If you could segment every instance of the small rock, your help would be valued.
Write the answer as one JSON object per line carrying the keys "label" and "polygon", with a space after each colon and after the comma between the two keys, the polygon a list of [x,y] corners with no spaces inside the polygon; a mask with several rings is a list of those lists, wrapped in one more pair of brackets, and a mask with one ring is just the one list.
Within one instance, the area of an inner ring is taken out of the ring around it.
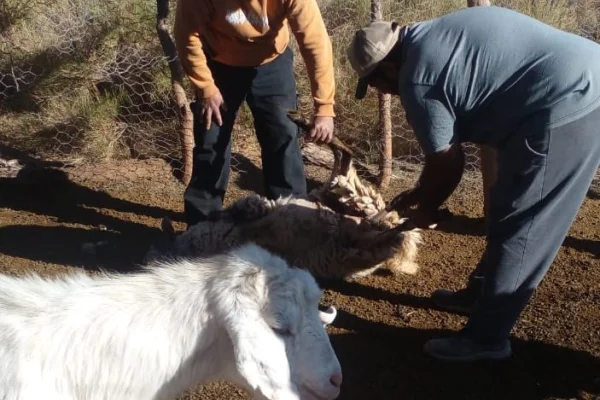
{"label": "small rock", "polygon": [[397,313],[398,315],[405,323],[409,323],[412,317],[411,317],[415,312],[416,314],[416,310],[412,310],[402,305],[398,305],[397,309]]}

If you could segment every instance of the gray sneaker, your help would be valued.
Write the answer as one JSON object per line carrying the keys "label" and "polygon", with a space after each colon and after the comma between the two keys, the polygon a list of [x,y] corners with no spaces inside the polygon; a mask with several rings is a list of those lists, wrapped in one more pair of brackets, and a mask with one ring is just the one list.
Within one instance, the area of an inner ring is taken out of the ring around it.
{"label": "gray sneaker", "polygon": [[498,345],[480,345],[462,336],[457,336],[441,339],[433,339],[426,342],[423,349],[425,353],[439,360],[459,362],[471,362],[483,360],[503,360],[511,356],[512,351],[509,339]]}
{"label": "gray sneaker", "polygon": [[444,289],[438,289],[430,296],[436,306],[444,310],[466,314],[470,314],[476,301],[476,296],[471,289],[463,289],[456,291],[457,292]]}

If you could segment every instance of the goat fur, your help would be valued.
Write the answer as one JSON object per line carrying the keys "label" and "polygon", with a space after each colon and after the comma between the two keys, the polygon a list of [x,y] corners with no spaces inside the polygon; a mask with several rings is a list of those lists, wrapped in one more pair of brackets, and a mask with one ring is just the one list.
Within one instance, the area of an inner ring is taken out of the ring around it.
{"label": "goat fur", "polygon": [[307,270],[315,277],[329,279],[352,279],[369,275],[379,268],[386,267],[394,272],[414,274],[419,270],[416,259],[421,238],[419,230],[404,230],[402,223],[390,229],[389,222],[373,221],[364,218],[338,213],[320,203],[301,198],[289,197],[273,200],[254,194],[239,200],[223,210],[211,219],[192,226],[186,231],[177,235],[169,220],[163,219],[163,231],[172,232],[162,250],[152,249],[147,256],[151,259],[169,256],[188,256],[217,254],[244,243],[254,242],[285,259],[288,263]]}
{"label": "goat fur", "polygon": [[[289,197],[272,200],[256,195],[251,195],[237,201],[224,210],[214,213],[208,221],[202,221],[178,236],[169,219],[163,219],[162,229],[166,234],[166,243],[152,247],[147,256],[151,259],[167,255],[181,255],[215,254],[248,241],[257,243],[282,257],[294,265],[308,270],[316,277],[330,279],[351,279],[370,275],[378,269],[384,267],[395,273],[416,274],[420,268],[416,260],[422,239],[420,229],[406,227],[406,219],[401,219],[396,211],[387,209],[382,195],[371,185],[363,183],[359,177],[353,163],[353,151],[336,137],[329,145],[334,157],[334,163],[328,180],[319,188],[312,191],[307,198]],[[309,131],[311,124],[296,112],[290,111],[287,116],[304,131]]]}
{"label": "goat fur", "polygon": [[[333,399],[340,390],[331,387],[330,375],[341,377],[341,369],[323,326],[335,319],[335,309],[331,307],[329,316],[317,309],[321,293],[313,277],[305,271],[289,266],[280,258],[254,244],[248,244],[214,257],[171,260],[144,267],[143,271],[127,275],[105,274],[93,276],[80,272],[52,279],[31,274],[24,277],[0,276],[0,400],[172,400],[197,384],[216,379],[229,381],[250,391],[256,399],[296,400],[314,398],[309,395],[300,395],[306,386],[324,398]],[[273,329],[285,325],[296,333],[293,338],[279,336]]]}

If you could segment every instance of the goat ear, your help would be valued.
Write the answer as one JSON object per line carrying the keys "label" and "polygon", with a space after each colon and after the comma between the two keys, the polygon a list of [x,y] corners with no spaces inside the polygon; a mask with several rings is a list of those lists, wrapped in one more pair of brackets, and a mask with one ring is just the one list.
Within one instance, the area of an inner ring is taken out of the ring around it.
{"label": "goat ear", "polygon": [[319,311],[321,320],[324,326],[330,325],[335,319],[337,315],[337,311],[335,307],[331,306],[325,311]]}
{"label": "goat ear", "polygon": [[291,374],[286,354],[285,343],[274,339],[272,332],[262,316],[261,309],[267,295],[265,288],[264,276],[250,272],[244,276],[233,293],[221,294],[220,314],[224,319],[224,326],[231,341],[234,359],[235,369],[242,381],[256,398],[282,398],[280,392],[289,393],[289,388],[277,386],[282,383],[291,381]]}

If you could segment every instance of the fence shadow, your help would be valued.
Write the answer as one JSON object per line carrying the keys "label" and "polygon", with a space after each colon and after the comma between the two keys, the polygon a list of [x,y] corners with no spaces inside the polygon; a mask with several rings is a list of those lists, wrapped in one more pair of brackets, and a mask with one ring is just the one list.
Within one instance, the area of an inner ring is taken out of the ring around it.
{"label": "fence shadow", "polygon": [[[51,168],[27,168],[20,171],[17,178],[0,178],[0,207],[16,211],[36,214],[35,223],[31,224],[15,221],[15,225],[0,227],[0,252],[37,261],[81,266],[87,268],[131,269],[133,263],[141,262],[146,252],[158,236],[162,235],[158,223],[155,228],[129,220],[110,215],[112,211],[161,218],[172,213],[159,207],[147,206],[116,198],[106,193],[85,187],[68,180],[64,171]],[[56,226],[61,223],[84,225],[89,228]],[[107,213],[96,209],[110,209]],[[21,218],[32,218],[24,214]],[[90,252],[90,248],[97,252]]]}
{"label": "fence shadow", "polygon": [[591,254],[596,258],[600,258],[600,241],[596,241],[588,239],[582,239],[576,238],[569,236],[564,239],[563,245],[579,251],[587,252]]}
{"label": "fence shadow", "polygon": [[[116,211],[140,214],[155,218],[160,218],[166,215],[171,211],[158,207],[135,203],[114,197],[102,191],[92,189],[78,184],[69,180],[67,174],[61,170],[46,166],[38,161],[35,166],[26,165],[18,174],[16,178],[0,178],[0,207],[59,217],[66,222],[75,222],[96,224],[96,213],[84,212],[81,207],[87,207],[108,208]],[[115,223],[124,222],[116,219]],[[81,217],[90,219],[82,221]],[[103,215],[102,218],[110,218]],[[54,162],[49,164],[54,166]]]}
{"label": "fence shadow", "polygon": [[331,334],[331,340],[343,368],[344,378],[340,400],[369,399],[410,399],[445,400],[450,399],[505,400],[539,400],[552,398],[579,399],[597,399],[600,394],[600,360],[589,353],[537,341],[512,340],[514,355],[508,360],[496,363],[479,362],[474,364],[446,363],[434,359],[423,353],[422,346],[427,339],[447,336],[450,332],[442,330],[427,330],[395,326],[369,321],[338,309],[338,316],[332,325],[352,332],[343,334]]}
{"label": "fence shadow", "polygon": [[345,296],[358,297],[368,300],[381,301],[386,301],[395,304],[400,304],[408,307],[420,309],[437,309],[429,297],[422,297],[404,293],[393,293],[376,287],[365,285],[355,281],[333,280],[317,279],[321,288],[335,291],[335,292]]}
{"label": "fence shadow", "polygon": [[144,256],[154,235],[149,231],[137,231],[133,234],[129,232],[122,234],[118,232],[58,226],[18,225],[0,227],[0,253],[39,262],[78,267],[88,270],[104,270],[124,273],[138,270]]}

